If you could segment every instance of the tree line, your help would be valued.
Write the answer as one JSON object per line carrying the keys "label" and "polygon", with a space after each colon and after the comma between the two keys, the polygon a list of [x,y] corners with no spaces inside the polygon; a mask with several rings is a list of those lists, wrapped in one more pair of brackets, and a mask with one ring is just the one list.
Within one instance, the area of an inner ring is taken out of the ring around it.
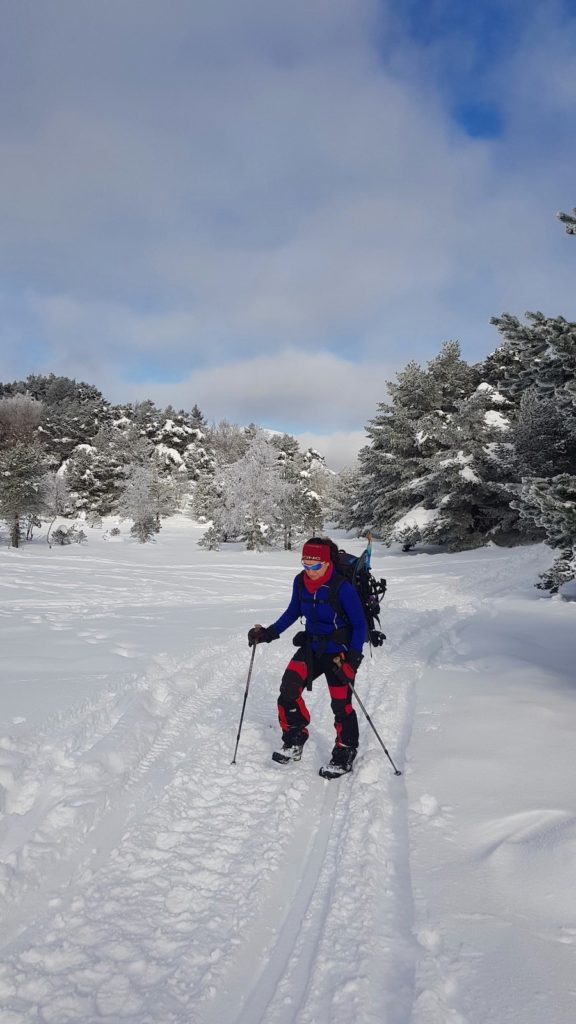
{"label": "tree line", "polygon": [[181,510],[209,524],[203,543],[211,548],[226,540],[242,540],[252,549],[282,542],[289,549],[295,537],[322,527],[334,476],[326,468],[323,457],[313,449],[302,451],[293,436],[264,431],[253,424],[245,428],[225,421],[210,425],[196,405],[191,410],[159,409],[152,401],[112,406],[94,386],[52,374],[30,376],[25,380],[0,385],[0,517],[6,526],[9,543],[15,547],[32,538],[34,529],[47,522],[47,539],[55,538],[62,543],[85,536],[77,529],[50,531],[58,517],[75,517],[92,525],[112,514],[131,521],[131,534],[144,543],[160,530],[163,519]]}

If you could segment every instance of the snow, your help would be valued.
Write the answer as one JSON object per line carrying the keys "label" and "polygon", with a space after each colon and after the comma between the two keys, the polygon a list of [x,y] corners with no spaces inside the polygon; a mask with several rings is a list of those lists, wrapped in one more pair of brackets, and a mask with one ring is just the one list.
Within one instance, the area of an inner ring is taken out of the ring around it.
{"label": "snow", "polygon": [[487,410],[484,415],[484,419],[487,425],[503,431],[509,430],[510,426],[509,420],[501,413],[496,410]]}
{"label": "snow", "polygon": [[159,456],[163,457],[166,464],[176,466],[180,470],[185,470],[185,464],[183,458],[177,450],[162,443],[158,443],[155,447]]}
{"label": "snow", "polygon": [[420,505],[416,506],[399,518],[394,527],[394,532],[397,534],[405,528],[417,527],[422,529],[437,518],[438,514],[438,509],[427,509]]}
{"label": "snow", "polygon": [[459,476],[463,479],[469,482],[475,483],[479,483],[481,482],[479,477],[469,466],[465,466],[462,470],[459,471]]}
{"label": "snow", "polygon": [[[289,636],[257,650],[236,766],[231,765],[249,660],[245,634],[251,623],[272,621],[286,604],[299,552],[248,553],[234,546],[214,553],[196,547],[202,529],[182,517],[167,521],[155,544],[138,545],[123,526],[118,544],[104,542],[113,521],[88,531],[87,545],[50,549],[42,543],[0,552],[0,612],[3,622],[3,655],[0,670],[0,896],[1,908],[0,1019],[7,1024],[496,1024],[572,1024],[574,1017],[576,799],[573,783],[573,740],[576,724],[573,602],[545,599],[532,583],[552,557],[543,546],[443,554],[387,554],[376,544],[372,564],[389,582],[383,625],[389,641],[361,666],[357,688],[390,753],[405,773],[397,779],[362,715],[361,747],[352,776],[326,783],[316,775],[332,744],[331,715],[323,681],[306,698],[312,713],[311,738],[301,762],[283,769],[269,760],[277,740],[275,701],[278,682],[292,649]],[[345,547],[359,553],[363,542],[346,539]]]}
{"label": "snow", "polygon": [[473,461],[474,456],[470,454],[466,454],[461,450],[454,455],[440,461],[437,463],[441,467],[447,467],[460,464],[462,465],[466,465]]}
{"label": "snow", "polygon": [[195,432],[194,430],[187,425],[176,425],[172,419],[166,419],[161,428],[162,432],[166,434],[172,434],[181,437],[186,437]]}
{"label": "snow", "polygon": [[477,387],[477,391],[490,397],[491,401],[497,404],[502,404],[507,403],[507,399],[493,386],[484,381]]}

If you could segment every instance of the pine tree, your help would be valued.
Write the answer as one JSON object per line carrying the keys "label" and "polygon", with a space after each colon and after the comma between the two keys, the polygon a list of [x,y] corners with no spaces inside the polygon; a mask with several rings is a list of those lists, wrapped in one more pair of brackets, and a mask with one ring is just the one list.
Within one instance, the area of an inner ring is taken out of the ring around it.
{"label": "pine tree", "polygon": [[190,413],[190,422],[192,427],[202,433],[206,433],[208,426],[207,420],[197,405],[195,403]]}
{"label": "pine tree", "polygon": [[156,441],[160,426],[162,415],[160,411],[152,400],[146,399],[132,406],[128,406],[124,407],[124,413],[133,423],[135,427],[141,435],[151,441]]}
{"label": "pine tree", "polygon": [[576,208],[574,208],[571,214],[567,214],[560,211],[557,215],[558,218],[565,226],[566,233],[570,235],[576,235]]}
{"label": "pine tree", "polygon": [[327,470],[323,456],[313,448],[308,448],[305,452],[301,452],[298,442],[292,435],[272,435],[269,441],[270,446],[278,452],[278,469],[280,481],[284,485],[278,501],[278,519],[282,530],[284,549],[290,551],[298,539],[305,535],[316,535],[322,532],[326,509],[330,503],[333,484],[333,475]]}
{"label": "pine tree", "polygon": [[28,395],[22,394],[16,394],[9,397],[0,398],[0,447],[4,449],[18,442],[32,443],[39,435],[39,429],[44,417],[45,409],[42,403]]}
{"label": "pine tree", "polygon": [[200,429],[194,431],[193,436],[182,452],[183,461],[189,481],[195,482],[199,480],[201,475],[206,474],[214,473],[216,468],[216,462],[214,454],[210,449],[208,445],[207,437]]}
{"label": "pine tree", "polygon": [[419,431],[419,421],[424,414],[432,412],[439,399],[435,383],[417,363],[411,362],[397,377],[397,382],[386,382],[393,402],[379,404],[376,416],[367,424],[366,431],[371,444],[360,451],[359,458],[366,485],[362,495],[361,517],[382,534],[418,500],[407,494],[406,487],[421,476],[427,453],[424,449],[428,438]]}
{"label": "pine tree", "polygon": [[223,504],[224,486],[221,473],[211,471],[200,474],[192,492],[190,503],[190,514],[200,522],[215,521],[218,517]]}
{"label": "pine tree", "polygon": [[282,531],[283,546],[285,550],[291,550],[302,526],[302,498],[304,489],[301,485],[302,481],[303,461],[297,440],[289,434],[271,436],[269,441],[270,447],[278,453],[276,462],[279,480],[283,483],[283,487],[279,496],[277,508],[279,524]]}
{"label": "pine tree", "polygon": [[61,472],[57,473],[52,471],[45,474],[41,482],[43,511],[50,520],[46,540],[50,545],[50,535],[56,519],[67,515],[72,511],[71,499],[66,474]]}
{"label": "pine tree", "polygon": [[37,375],[28,377],[26,383],[27,392],[43,403],[45,412],[40,431],[41,438],[46,448],[50,465],[56,469],[65,461],[79,444],[89,444],[100,428],[111,420],[111,408],[97,388],[82,382],[51,374],[47,376]]}
{"label": "pine tree", "polygon": [[306,535],[313,536],[321,534],[323,530],[326,511],[332,501],[335,483],[334,476],[326,467],[324,458],[315,448],[308,448],[303,454],[303,460],[304,466],[300,473],[299,492],[299,501],[301,512],[301,532]]}
{"label": "pine tree", "polygon": [[576,416],[563,415],[554,399],[540,396],[535,387],[523,393],[515,422],[512,429],[512,437],[517,459],[517,477],[533,476],[538,477],[551,477],[564,473],[576,473]]}
{"label": "pine tree", "polygon": [[176,506],[175,488],[170,479],[162,475],[158,467],[153,462],[147,466],[135,466],[129,474],[116,503],[116,508],[120,515],[133,520],[131,532],[140,542],[144,543],[151,539],[154,534],[159,532],[162,518],[173,514]]}
{"label": "pine tree", "polygon": [[334,487],[329,513],[334,520],[337,526],[348,531],[358,529],[361,533],[368,529],[373,520],[371,516],[367,522],[365,516],[366,503],[363,499],[368,483],[359,466],[344,468],[337,476]]}
{"label": "pine tree", "polygon": [[[449,450],[452,444],[450,433],[451,420],[461,401],[473,391],[479,380],[479,370],[461,359],[457,342],[446,342],[438,357],[430,361],[425,370],[413,361],[398,375],[396,382],[387,382],[392,403],[382,403],[375,418],[369,422],[366,431],[371,444],[360,451],[361,483],[353,519],[354,525],[371,526],[389,543],[395,538],[396,525],[415,509],[432,511],[435,492],[428,476],[437,472],[434,460],[442,451]],[[410,545],[420,539],[419,530],[410,526]],[[428,519],[420,513],[413,522]]]}
{"label": "pine tree", "polygon": [[20,546],[22,535],[22,518],[28,516],[37,517],[42,510],[43,505],[40,481],[45,469],[42,453],[38,444],[23,441],[19,441],[0,451],[0,515],[8,526],[11,545],[16,548]]}
{"label": "pine tree", "polygon": [[553,594],[557,594],[563,584],[571,582],[575,577],[574,553],[572,549],[567,549],[561,553],[559,557],[555,560],[551,567],[539,575],[539,581],[536,585],[538,589],[545,590]]}
{"label": "pine tree", "polygon": [[246,452],[250,443],[246,431],[235,424],[223,420],[210,428],[207,435],[209,446],[214,452],[216,463],[220,468],[229,465],[240,459]]}
{"label": "pine tree", "polygon": [[182,498],[182,492],[177,479],[163,473],[162,468],[155,457],[145,469],[149,475],[149,492],[157,526],[160,530],[161,519],[174,515]]}
{"label": "pine tree", "polygon": [[245,540],[248,550],[259,550],[272,544],[279,529],[279,506],[285,492],[285,484],[280,480],[276,453],[263,434],[258,432],[243,458],[226,468],[222,476],[223,488],[223,506],[216,520],[224,534]]}
{"label": "pine tree", "polygon": [[490,366],[494,377],[491,381],[506,398],[518,405],[522,394],[531,388],[542,399],[554,400],[561,410],[573,416],[576,397],[576,323],[566,321],[563,317],[547,318],[540,312],[526,314],[527,323],[523,324],[518,318],[507,313],[491,319],[504,339],[497,359],[492,359]]}
{"label": "pine tree", "polygon": [[66,475],[66,479],[72,503],[75,512],[88,515],[92,512],[98,514],[101,507],[101,495],[102,491],[97,468],[97,452],[93,445],[78,445],[70,457],[63,465]]}
{"label": "pine tree", "polygon": [[551,479],[526,478],[517,489],[518,497],[513,503],[521,517],[542,530],[549,545],[561,552],[551,568],[540,576],[539,588],[548,590],[555,594],[562,584],[576,578],[576,476],[568,474],[561,474]]}
{"label": "pine tree", "polygon": [[156,450],[151,441],[132,424],[120,426],[107,425],[98,431],[91,445],[79,445],[72,453],[65,466],[69,488],[74,497],[76,511],[102,516],[114,513],[119,498],[131,469],[136,466],[148,467],[154,459]]}
{"label": "pine tree", "polygon": [[422,537],[429,542],[446,544],[450,550],[460,550],[480,546],[492,539],[510,543],[517,541],[522,533],[517,513],[510,505],[510,496],[506,488],[510,480],[509,460],[505,457],[509,448],[510,423],[503,411],[502,397],[484,382],[468,397],[458,402],[456,410],[447,418],[442,437],[443,447],[431,460],[432,470],[427,474],[426,503],[428,508],[434,508],[438,511],[422,528]]}
{"label": "pine tree", "polygon": [[[513,497],[511,504],[522,520],[544,536],[551,546],[561,550],[562,554],[550,571],[542,577],[541,586],[555,589],[559,578],[565,579],[569,565],[576,576],[576,541],[573,500],[576,493],[576,325],[561,317],[547,318],[541,313],[528,313],[525,325],[508,313],[493,320],[505,340],[492,358],[490,367],[501,391],[510,398],[516,409],[511,431],[518,484],[509,487]],[[570,217],[564,214],[561,218],[570,228]]]}
{"label": "pine tree", "polygon": [[519,489],[519,500],[514,502],[521,516],[533,522],[545,531],[547,542],[554,548],[568,551],[576,547],[576,476],[569,474],[561,474],[550,479],[536,478],[525,478]]}

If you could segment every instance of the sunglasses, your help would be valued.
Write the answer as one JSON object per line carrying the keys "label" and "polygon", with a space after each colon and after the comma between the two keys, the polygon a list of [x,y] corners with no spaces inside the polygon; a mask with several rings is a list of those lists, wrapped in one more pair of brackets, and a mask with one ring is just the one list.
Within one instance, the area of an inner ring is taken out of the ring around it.
{"label": "sunglasses", "polygon": [[302,564],[305,570],[316,571],[321,568],[324,563],[320,562],[312,564],[309,564],[303,561]]}

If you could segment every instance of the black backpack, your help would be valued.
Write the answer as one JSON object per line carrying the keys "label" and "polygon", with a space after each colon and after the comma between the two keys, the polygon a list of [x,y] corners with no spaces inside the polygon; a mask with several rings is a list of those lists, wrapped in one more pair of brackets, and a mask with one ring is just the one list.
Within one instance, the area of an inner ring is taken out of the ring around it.
{"label": "black backpack", "polygon": [[338,591],[342,578],[352,583],[360,599],[366,620],[367,634],[367,639],[371,646],[376,647],[381,646],[386,638],[380,627],[380,604],[387,590],[387,583],[385,579],[376,580],[372,573],[370,565],[370,550],[366,549],[360,556],[353,555],[342,549],[338,549],[338,559],[335,563],[336,572],[330,585],[330,597],[338,614],[346,618],[338,598]]}

